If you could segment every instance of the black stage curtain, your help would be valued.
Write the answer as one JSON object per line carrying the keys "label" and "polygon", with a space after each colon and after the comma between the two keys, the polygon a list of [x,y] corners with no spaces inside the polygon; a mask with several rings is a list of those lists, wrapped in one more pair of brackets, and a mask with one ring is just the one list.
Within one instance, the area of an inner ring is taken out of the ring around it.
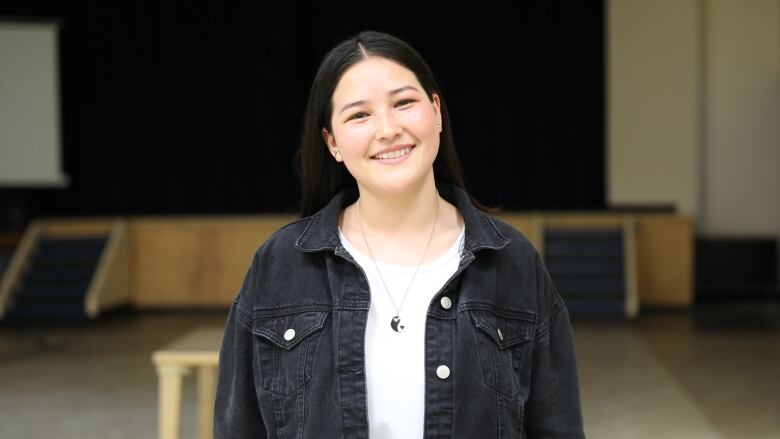
{"label": "black stage curtain", "polygon": [[42,215],[218,214],[295,211],[298,193],[291,161],[296,148],[304,105],[315,68],[326,51],[343,38],[366,28],[387,31],[407,40],[423,54],[439,78],[450,112],[469,191],[484,203],[510,210],[547,209],[600,209],[604,207],[604,23],[602,2],[448,2],[437,5],[421,2],[356,3],[344,2],[210,2],[198,5],[161,0],[120,0],[113,2],[37,2],[11,0],[0,5],[0,14],[6,17],[50,17],[62,19],[61,47],[64,172],[72,179],[68,189],[1,189],[0,197],[32,217]]}

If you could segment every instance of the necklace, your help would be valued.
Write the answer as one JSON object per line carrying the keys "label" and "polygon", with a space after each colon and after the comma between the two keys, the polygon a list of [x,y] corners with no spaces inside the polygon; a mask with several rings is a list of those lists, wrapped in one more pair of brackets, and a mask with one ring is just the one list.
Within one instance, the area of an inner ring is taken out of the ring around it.
{"label": "necklace", "polygon": [[400,312],[409,291],[414,281],[432,240],[438,218],[439,211],[438,190],[437,193],[437,200],[435,217],[429,238],[424,250],[419,264],[418,264],[402,298],[400,305],[396,306],[395,302],[380,271],[372,252],[365,234],[359,214],[359,197],[356,203],[356,216],[365,245],[373,262],[387,295],[396,311],[396,315],[391,319],[390,326],[396,332],[403,332],[406,328],[405,324],[401,321]]}

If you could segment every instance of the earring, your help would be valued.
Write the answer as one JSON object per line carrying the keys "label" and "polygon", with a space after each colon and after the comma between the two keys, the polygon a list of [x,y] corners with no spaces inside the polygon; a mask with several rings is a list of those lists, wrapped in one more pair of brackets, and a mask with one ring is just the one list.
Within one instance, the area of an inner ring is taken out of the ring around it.
{"label": "earring", "polygon": [[341,155],[340,151],[337,150],[335,153],[335,158],[338,162],[339,160]]}

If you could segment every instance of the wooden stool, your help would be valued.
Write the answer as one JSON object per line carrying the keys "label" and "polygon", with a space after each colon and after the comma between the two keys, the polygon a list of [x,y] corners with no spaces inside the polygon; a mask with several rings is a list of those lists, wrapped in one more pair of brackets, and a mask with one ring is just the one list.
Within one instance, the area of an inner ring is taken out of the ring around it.
{"label": "wooden stool", "polygon": [[189,374],[193,369],[197,369],[197,378],[199,439],[211,439],[213,434],[213,414],[216,388],[218,360],[224,329],[217,327],[200,328],[186,334],[163,348],[152,353],[152,361],[156,368],[159,380],[158,413],[159,418],[158,435],[159,439],[180,439],[181,396],[183,377]]}

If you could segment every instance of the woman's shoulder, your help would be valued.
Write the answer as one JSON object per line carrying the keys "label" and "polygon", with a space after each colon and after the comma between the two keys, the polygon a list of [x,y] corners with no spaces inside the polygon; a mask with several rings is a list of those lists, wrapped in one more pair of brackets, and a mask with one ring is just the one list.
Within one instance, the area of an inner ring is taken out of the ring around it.
{"label": "woman's shoulder", "polygon": [[[303,251],[295,244],[313,222],[311,216],[293,220],[273,231],[256,250],[242,284],[234,300],[238,307],[238,312],[248,319],[253,318],[257,310],[293,307],[311,302],[316,289],[311,291],[306,288],[308,282],[321,276],[321,264],[312,263],[311,254]],[[321,300],[317,303],[328,303]]]}
{"label": "woman's shoulder", "polygon": [[506,253],[510,253],[514,257],[520,256],[524,258],[530,258],[534,259],[538,257],[538,252],[528,237],[514,226],[506,221],[485,213],[485,216],[492,222],[499,234],[506,238],[507,244],[503,249]]}
{"label": "woman's shoulder", "polygon": [[310,224],[313,216],[314,215],[296,219],[280,227],[270,234],[259,246],[256,252],[258,255],[278,252],[284,250],[294,250],[295,244],[305,231]]}

